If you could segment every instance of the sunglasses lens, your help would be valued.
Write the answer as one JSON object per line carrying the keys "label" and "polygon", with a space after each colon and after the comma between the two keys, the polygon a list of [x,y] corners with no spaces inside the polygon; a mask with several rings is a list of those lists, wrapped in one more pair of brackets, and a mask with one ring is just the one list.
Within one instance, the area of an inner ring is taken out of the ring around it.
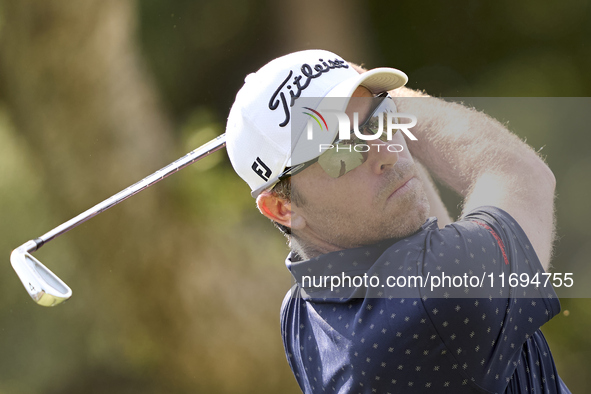
{"label": "sunglasses lens", "polygon": [[387,134],[384,130],[384,119],[386,115],[382,113],[375,114],[370,118],[369,118],[363,126],[360,127],[360,132],[365,135],[375,136],[369,140],[376,140],[375,134],[381,134],[376,138],[387,143]]}
{"label": "sunglasses lens", "polygon": [[[387,133],[384,129],[387,121],[387,113],[396,113],[396,107],[392,99],[380,96],[379,104],[374,108],[371,114],[359,128],[357,131],[363,134],[371,137],[361,139],[355,136],[351,140],[336,142],[334,147],[326,151],[318,157],[318,162],[325,172],[333,178],[338,178],[344,175],[348,172],[358,167],[366,161],[368,153],[365,151],[360,152],[355,150],[355,144],[364,144],[377,139],[388,143]],[[394,123],[398,123],[395,118]]]}
{"label": "sunglasses lens", "polygon": [[[385,142],[388,142],[387,124],[388,118],[388,113],[394,113],[397,111],[394,103],[390,97],[382,100],[372,113],[359,128],[359,132],[370,137],[364,138],[367,140],[374,140],[378,139]],[[399,123],[396,117],[392,118],[393,123]]]}
{"label": "sunglasses lens", "polygon": [[[340,144],[333,148],[325,152],[318,158],[318,162],[326,173],[333,178],[337,178],[342,176],[361,165],[366,159],[362,152],[350,151],[347,149],[337,149],[337,146],[340,148]],[[346,147],[351,149],[351,146]]]}

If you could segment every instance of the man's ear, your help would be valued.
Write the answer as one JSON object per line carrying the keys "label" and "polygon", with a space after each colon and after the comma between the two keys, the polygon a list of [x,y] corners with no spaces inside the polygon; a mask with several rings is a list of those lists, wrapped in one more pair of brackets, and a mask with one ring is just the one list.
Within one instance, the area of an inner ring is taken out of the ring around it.
{"label": "man's ear", "polygon": [[302,229],[305,225],[305,220],[301,215],[293,211],[292,210],[291,202],[283,198],[277,196],[269,191],[263,191],[257,198],[256,202],[259,210],[263,215],[276,222],[292,229]]}

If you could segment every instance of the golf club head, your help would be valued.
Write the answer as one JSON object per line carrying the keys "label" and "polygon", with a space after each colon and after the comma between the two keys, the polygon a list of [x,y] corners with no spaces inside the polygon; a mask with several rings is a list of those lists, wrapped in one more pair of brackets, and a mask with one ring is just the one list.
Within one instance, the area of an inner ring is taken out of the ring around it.
{"label": "golf club head", "polygon": [[60,279],[39,261],[28,252],[27,243],[13,251],[10,258],[12,267],[16,272],[32,299],[38,304],[44,306],[54,306],[61,303],[71,297],[72,293],[71,289]]}

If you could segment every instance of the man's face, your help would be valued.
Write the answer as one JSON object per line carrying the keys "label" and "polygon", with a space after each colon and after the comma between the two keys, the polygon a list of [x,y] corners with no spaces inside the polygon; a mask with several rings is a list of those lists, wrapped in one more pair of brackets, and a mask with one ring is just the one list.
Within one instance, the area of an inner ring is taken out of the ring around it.
{"label": "man's face", "polygon": [[[398,153],[388,151],[386,142],[378,140],[367,142],[371,147],[366,160],[363,164],[338,178],[331,178],[317,162],[292,178],[292,193],[297,193],[301,198],[300,206],[292,202],[292,211],[305,220],[305,227],[292,229],[293,234],[300,239],[315,240],[328,243],[342,249],[372,244],[384,239],[406,236],[418,230],[428,217],[429,205],[415,166],[402,133],[398,131],[389,143],[402,145],[404,149]],[[369,100],[351,100],[346,111],[351,120],[353,112],[359,112],[359,119],[364,119],[368,116]],[[360,86],[352,97],[372,97],[372,93]]]}

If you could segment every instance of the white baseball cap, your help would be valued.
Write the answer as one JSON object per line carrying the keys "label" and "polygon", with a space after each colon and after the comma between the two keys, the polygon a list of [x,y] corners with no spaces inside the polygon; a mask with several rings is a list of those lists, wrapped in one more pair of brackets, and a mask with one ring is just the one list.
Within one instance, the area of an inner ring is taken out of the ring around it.
{"label": "white baseball cap", "polygon": [[[350,97],[358,86],[363,86],[375,94],[394,89],[405,85],[408,80],[406,74],[399,70],[391,68],[377,68],[361,74],[356,71],[344,60],[336,54],[322,50],[307,50],[286,55],[273,60],[254,73],[248,75],[243,86],[239,91],[229,114],[226,129],[227,151],[234,170],[252,189],[251,195],[256,198],[262,191],[272,187],[278,182],[279,176],[286,168],[300,164],[319,156],[318,150],[311,150],[306,154],[294,155],[294,151],[304,149],[305,141],[299,137],[305,131],[305,124],[292,124],[291,108],[298,98],[342,98],[340,110],[344,110]],[[335,128],[328,133],[321,134],[319,143],[332,143],[337,133]]]}

